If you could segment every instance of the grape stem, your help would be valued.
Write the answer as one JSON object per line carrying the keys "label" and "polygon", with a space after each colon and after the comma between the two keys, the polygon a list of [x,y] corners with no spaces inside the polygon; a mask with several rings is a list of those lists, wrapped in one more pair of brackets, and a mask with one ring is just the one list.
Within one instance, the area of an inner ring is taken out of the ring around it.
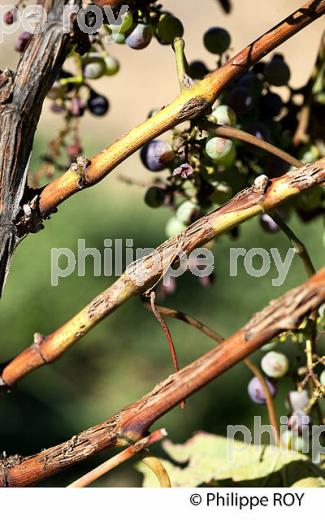
{"label": "grape stem", "polygon": [[107,448],[114,448],[121,445],[121,439],[129,439],[134,442],[139,441],[153,424],[182,401],[201,389],[217,377],[244,359],[253,352],[275,337],[298,326],[304,318],[325,301],[325,269],[322,269],[306,282],[273,301],[260,312],[256,314],[245,326],[219,345],[155,386],[148,394],[102,423],[94,426],[74,436],[67,441],[42,451],[34,455],[25,457],[16,456],[0,459],[0,486],[26,486],[55,474]]}
{"label": "grape stem", "polygon": [[[168,342],[170,350],[175,371],[178,372],[180,369],[176,351],[172,336],[169,329],[167,324],[163,318],[160,311],[155,303],[155,298],[156,296],[154,291],[151,291],[148,297],[150,300],[150,305],[149,307],[157,320],[159,324],[160,324]],[[181,403],[181,408],[184,409],[185,405],[185,401]]]}
{"label": "grape stem", "polygon": [[278,157],[287,163],[297,168],[301,167],[302,163],[291,155],[266,141],[237,128],[224,125],[218,125],[209,121],[206,118],[198,121],[198,126],[202,129],[218,137],[230,139],[237,139],[262,149],[273,155]]}
{"label": "grape stem", "polygon": [[[66,487],[83,488],[88,486],[98,479],[128,460],[134,457],[135,455],[144,450],[154,443],[160,441],[166,437],[167,433],[165,429],[159,429],[129,446],[124,450],[106,461],[84,475]],[[165,484],[167,480],[165,475],[166,471],[163,467],[157,466],[157,467],[152,464],[151,468],[155,473],[159,481]],[[164,487],[171,487],[169,486],[161,486]],[[158,461],[161,466],[163,465]],[[156,459],[153,456],[152,459]]]}
{"label": "grape stem", "polygon": [[[198,320],[189,315],[177,310],[162,306],[156,305],[156,309],[159,313],[161,315],[182,321],[193,327],[218,343],[222,343],[226,339],[214,330],[208,327]],[[262,387],[265,396],[270,425],[273,427],[273,431],[275,435],[277,444],[280,444],[280,434],[272,395],[263,375],[255,363],[248,357],[243,360],[243,362],[246,366],[258,379]],[[149,304],[145,302],[145,307],[149,310],[151,310]]]}
{"label": "grape stem", "polygon": [[314,83],[320,71],[324,66],[325,52],[325,31],[322,35],[320,46],[317,56],[316,62],[313,71],[312,75],[307,84],[303,89],[304,97],[304,101],[300,113],[299,118],[299,122],[296,129],[293,139],[293,144],[296,149],[303,143],[308,141],[307,131],[309,125],[311,110],[311,106],[313,98],[313,91]]}
{"label": "grape stem", "polygon": [[283,220],[277,211],[270,214],[271,217],[276,223],[282,231],[283,231],[290,241],[296,254],[300,257],[303,263],[307,276],[310,277],[314,275],[316,271],[314,267],[310,256],[307,249],[303,243],[292,230]]}
{"label": "grape stem", "polygon": [[193,81],[187,73],[188,69],[188,65],[185,54],[184,49],[185,51],[185,43],[183,38],[177,37],[174,41],[173,46],[175,53],[177,73],[178,78],[181,92],[186,89],[193,87]]}
{"label": "grape stem", "polygon": [[224,232],[264,212],[273,210],[283,202],[307,189],[325,182],[325,158],[315,163],[290,171],[283,176],[273,179],[257,178],[251,188],[244,189],[223,206],[197,220],[180,234],[168,240],[143,259],[138,260],[129,266],[121,276],[107,289],[95,298],[78,313],[50,335],[31,345],[6,366],[0,375],[0,384],[2,379],[3,385],[11,386],[31,371],[47,363],[53,362],[78,340],[131,297],[143,294],[154,287],[181,253],[187,255],[196,248],[210,241]]}
{"label": "grape stem", "polygon": [[[316,411],[320,424],[323,424],[323,420],[322,411],[319,405],[318,399],[314,399],[315,393],[315,386],[318,393],[320,384],[313,370],[313,357],[317,352],[317,347],[316,343],[317,339],[317,310],[311,313],[310,317],[311,327],[310,338],[307,339],[306,344],[307,368],[307,376],[306,380],[309,384],[309,391],[311,402],[314,404],[309,406],[309,411],[316,406]],[[301,259],[308,277],[313,276],[316,272],[310,256],[307,249],[303,243],[283,220],[276,210],[274,213],[270,215],[279,227],[289,239],[293,247],[295,252]]]}

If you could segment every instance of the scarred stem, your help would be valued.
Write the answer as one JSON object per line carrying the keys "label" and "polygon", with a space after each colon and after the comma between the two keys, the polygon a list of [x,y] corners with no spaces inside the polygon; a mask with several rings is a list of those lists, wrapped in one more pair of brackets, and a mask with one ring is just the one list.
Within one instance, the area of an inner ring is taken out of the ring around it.
{"label": "scarred stem", "polygon": [[306,282],[270,303],[265,309],[255,315],[248,324],[216,347],[162,382],[140,400],[125,408],[106,421],[76,435],[67,441],[28,457],[13,456],[0,459],[0,486],[26,486],[55,474],[109,447],[119,446],[121,438],[136,442],[144,436],[152,424],[185,399],[202,388],[218,376],[231,368],[267,342],[279,334],[296,328],[304,318],[325,301],[325,270],[324,268]]}
{"label": "scarred stem", "polygon": [[168,240],[147,256],[131,264],[117,281],[102,293],[95,298],[77,314],[53,333],[43,339],[40,344],[36,345],[34,343],[9,363],[0,376],[6,385],[10,387],[32,370],[47,363],[54,361],[105,317],[117,309],[120,305],[133,296],[143,294],[157,283],[175,260],[182,254],[188,255],[194,249],[208,242],[225,231],[263,212],[272,210],[291,197],[307,189],[325,182],[325,160],[323,159],[315,163],[289,172],[284,176],[271,180],[265,176],[261,176],[255,179],[253,186],[240,192],[226,204],[198,220],[180,234]]}
{"label": "scarred stem", "polygon": [[97,467],[81,477],[68,486],[66,487],[82,488],[88,486],[98,479],[128,460],[154,443],[160,441],[168,435],[165,429],[160,429],[156,431],[136,442],[124,450],[106,461]]}

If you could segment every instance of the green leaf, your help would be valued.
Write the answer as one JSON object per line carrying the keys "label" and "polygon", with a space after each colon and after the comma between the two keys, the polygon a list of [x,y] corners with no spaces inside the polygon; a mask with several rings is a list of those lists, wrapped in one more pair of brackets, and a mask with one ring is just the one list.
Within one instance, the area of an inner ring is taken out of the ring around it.
{"label": "green leaf", "polygon": [[[196,487],[202,485],[225,486],[291,486],[306,479],[319,482],[320,486],[325,476],[325,472],[311,463],[307,456],[297,452],[271,446],[246,444],[238,441],[230,442],[227,438],[206,433],[201,431],[184,444],[174,444],[170,441],[165,441],[163,445],[165,452],[174,462],[160,459],[169,474],[173,487]],[[144,487],[157,487],[156,477],[151,471],[139,464],[137,468],[144,476]]]}
{"label": "green leaf", "polygon": [[325,487],[325,479],[321,477],[310,477],[308,478],[302,479],[294,483],[292,487],[301,488],[314,488]]}

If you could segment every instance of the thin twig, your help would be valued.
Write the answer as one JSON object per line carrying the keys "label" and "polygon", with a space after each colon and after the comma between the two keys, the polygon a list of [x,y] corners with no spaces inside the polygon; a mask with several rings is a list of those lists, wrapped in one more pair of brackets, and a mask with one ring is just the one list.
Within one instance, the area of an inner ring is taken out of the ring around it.
{"label": "thin twig", "polygon": [[264,396],[266,401],[266,403],[270,424],[272,427],[275,437],[277,445],[281,444],[280,443],[280,432],[275,410],[273,399],[269,388],[262,373],[254,362],[249,358],[245,358],[244,362],[247,367],[256,377],[259,381],[262,387]]}
{"label": "thin twig", "polygon": [[299,121],[295,133],[293,137],[293,145],[296,149],[303,143],[308,141],[308,137],[307,133],[309,125],[311,112],[311,108],[313,97],[313,91],[314,83],[316,79],[319,72],[324,65],[325,49],[325,31],[322,36],[320,45],[312,75],[307,84],[303,90],[304,94],[304,100],[299,116]]}
{"label": "thin twig", "polygon": [[[161,326],[164,333],[167,339],[170,350],[175,371],[178,372],[180,369],[176,351],[172,336],[169,329],[167,324],[162,317],[160,312],[155,303],[155,292],[151,291],[149,295],[150,301],[150,308],[153,314]],[[181,402],[181,407],[183,410],[185,406],[185,402]]]}
{"label": "thin twig", "polygon": [[[156,305],[156,310],[162,315],[182,321],[190,325],[218,343],[224,342],[224,338],[219,333],[208,327],[198,320],[197,320],[191,316],[180,311],[165,307]],[[280,443],[280,435],[273,399],[269,388],[262,373],[250,358],[247,358],[242,361],[246,366],[258,379],[263,389],[263,392],[265,396],[268,414],[271,426],[273,427],[277,443]],[[149,305],[145,303],[145,307],[150,310]]]}
{"label": "thin twig", "polygon": [[262,149],[273,155],[278,157],[287,163],[297,168],[302,166],[302,163],[288,153],[262,139],[256,137],[249,133],[234,127],[223,125],[218,125],[205,119],[199,122],[199,127],[219,137],[230,139],[237,139]]}
{"label": "thin twig", "polygon": [[296,254],[300,257],[302,261],[308,277],[312,276],[316,272],[309,254],[304,244],[303,243],[292,230],[283,220],[277,211],[276,211],[270,215],[271,217],[282,231],[286,234],[290,241]]}

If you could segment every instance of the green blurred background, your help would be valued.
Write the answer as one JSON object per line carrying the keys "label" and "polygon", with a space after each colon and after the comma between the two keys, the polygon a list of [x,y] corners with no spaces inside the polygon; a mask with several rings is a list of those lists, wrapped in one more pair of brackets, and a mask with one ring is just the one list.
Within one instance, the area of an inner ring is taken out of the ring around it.
{"label": "green blurred background", "polygon": [[[125,304],[76,344],[55,364],[39,369],[22,380],[15,390],[0,398],[0,449],[12,454],[28,455],[65,440],[74,434],[109,417],[121,408],[139,398],[173,371],[168,345],[159,325],[136,298]],[[49,334],[113,282],[113,278],[93,277],[91,259],[88,259],[86,277],[80,278],[75,274],[60,280],[58,287],[50,287],[50,262],[51,248],[69,248],[76,253],[78,239],[85,238],[87,247],[95,247],[102,251],[105,239],[133,239],[136,247],[153,247],[165,240],[164,228],[171,211],[148,209],[143,202],[144,189],[118,181],[118,172],[148,182],[151,174],[142,168],[138,156],[133,156],[99,186],[79,194],[63,205],[47,223],[45,231],[28,237],[18,248],[0,307],[0,336],[1,362],[10,358],[32,343],[34,332]],[[165,299],[164,304],[188,312],[226,336],[234,332],[271,299],[303,281],[305,277],[299,258],[295,258],[285,284],[280,288],[273,287],[271,281],[277,274],[274,264],[268,276],[256,280],[244,272],[242,264],[237,278],[229,277],[229,247],[278,247],[283,258],[289,246],[287,239],[281,235],[266,235],[255,220],[241,226],[240,236],[235,242],[228,236],[219,237],[214,248],[216,280],[212,287],[203,288],[197,279],[188,274],[179,279],[177,293]],[[153,43],[149,50],[134,54],[119,47],[111,52],[121,59],[122,73],[96,88],[107,93],[112,103],[112,112],[104,121],[86,118],[82,125],[87,157],[91,156],[137,122],[144,119],[151,108],[163,103],[175,95],[176,85],[172,52]],[[171,440],[182,443],[198,429],[225,435],[227,424],[251,424],[255,413],[266,419],[265,409],[250,402],[245,389],[251,374],[240,364],[188,400],[184,412],[177,407],[155,425],[167,427]],[[179,0],[179,4],[169,1],[163,3],[183,20],[192,58],[205,57],[201,41],[202,34],[209,25],[218,24],[230,29],[234,35],[234,51],[272,24],[270,17],[246,20],[252,2],[246,1],[235,7],[232,18],[224,18],[215,0],[206,0],[206,6],[194,24],[194,1]],[[213,342],[181,323],[169,322],[182,367],[213,347]],[[321,244],[322,224],[320,220],[304,226],[293,218],[291,225],[308,247],[316,268],[324,264],[324,250]],[[102,486],[132,486],[141,484],[141,476],[134,470],[132,461],[97,482]],[[47,140],[60,125],[59,116],[54,117],[45,110],[35,143],[32,166],[36,165],[40,154],[45,150]],[[110,451],[40,484],[64,486],[108,456]],[[312,63],[321,27],[309,33],[310,45],[306,47],[305,63]],[[280,386],[276,402],[278,414],[285,414],[284,397],[291,385],[289,377]],[[275,2],[274,22],[278,20],[301,2]],[[285,347],[293,365],[303,360],[304,353],[291,343]],[[302,82],[301,68],[292,60],[294,82]],[[244,36],[239,32],[244,16],[247,23]],[[10,65],[16,58],[9,52],[6,59]],[[161,58],[158,74],[153,68]],[[159,453],[159,447],[155,446],[152,452]],[[145,82],[141,74],[145,68]]]}

